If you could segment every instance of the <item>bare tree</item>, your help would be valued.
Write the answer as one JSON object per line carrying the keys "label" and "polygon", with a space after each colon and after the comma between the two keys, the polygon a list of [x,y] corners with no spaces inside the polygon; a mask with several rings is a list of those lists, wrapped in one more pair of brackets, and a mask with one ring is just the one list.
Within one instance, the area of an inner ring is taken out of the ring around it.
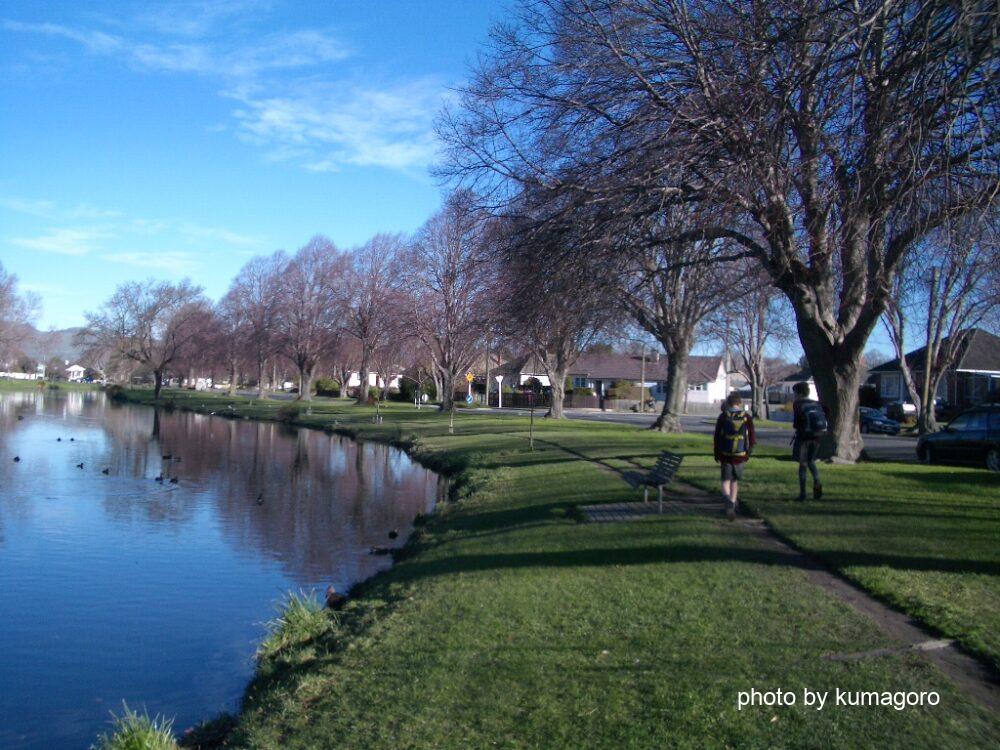
{"label": "bare tree", "polygon": [[228,393],[231,397],[236,394],[238,382],[238,368],[247,351],[247,343],[251,336],[251,331],[246,313],[247,309],[241,302],[239,290],[231,286],[229,291],[216,306],[215,311],[216,323],[215,327],[216,339],[214,349],[226,367],[229,382]]}
{"label": "bare tree", "polygon": [[256,369],[257,392],[260,399],[264,397],[265,366],[277,349],[276,332],[280,304],[279,291],[283,272],[287,266],[288,260],[284,253],[279,251],[269,256],[258,256],[247,262],[232,281],[228,295],[232,297],[233,314],[242,319],[244,326],[244,343]]}
{"label": "bare tree", "polygon": [[[997,241],[996,226],[967,221],[955,227],[946,226],[933,233],[906,262],[894,281],[893,291],[883,321],[899,361],[903,382],[910,399],[917,411],[919,432],[923,434],[937,430],[934,402],[941,379],[961,354],[973,329],[995,317],[1000,308],[1000,246]],[[925,334],[923,360],[917,364],[919,377],[907,357],[907,322],[918,323]]]}
{"label": "bare tree", "polygon": [[767,389],[775,380],[777,373],[769,371],[768,362],[795,338],[783,296],[773,285],[769,276],[753,260],[744,260],[736,265],[734,282],[739,288],[731,295],[734,299],[722,308],[712,322],[713,332],[725,341],[730,351],[735,354],[733,365],[747,380],[751,389],[752,416],[760,420],[769,416]]}
{"label": "bare tree", "polygon": [[149,369],[154,376],[154,397],[159,398],[165,374],[190,351],[189,346],[193,339],[201,335],[210,312],[208,303],[202,295],[201,288],[193,285],[187,280],[174,284],[149,280],[145,282],[131,282],[120,285],[99,311],[87,313],[87,322],[80,334],[80,341],[86,348],[109,352],[120,358],[134,362]]}
{"label": "bare tree", "polygon": [[315,237],[293,256],[281,276],[278,312],[275,323],[276,340],[281,351],[297,367],[299,379],[299,400],[309,401],[312,397],[312,384],[317,366],[323,356],[329,356],[339,330],[338,312],[343,305],[345,292],[346,258],[327,238]]}
{"label": "bare tree", "polygon": [[486,249],[490,239],[490,225],[483,213],[477,210],[473,195],[463,191],[451,195],[441,210],[427,221],[418,233],[413,246],[410,267],[413,329],[427,348],[436,376],[435,381],[442,410],[454,410],[454,390],[458,377],[470,367],[476,356],[489,311],[488,304],[495,287],[493,270]]}
{"label": "bare tree", "polygon": [[992,203],[1000,185],[997,154],[999,122],[995,48],[1000,16],[977,3],[799,0],[747,4],[738,0],[535,0],[523,3],[517,18],[494,29],[492,49],[462,93],[459,111],[443,115],[440,130],[448,145],[449,173],[501,203],[515,183],[578,191],[581,201],[620,203],[620,212],[642,212],[652,199],[698,205],[702,211],[677,239],[731,239],[763,265],[792,305],[799,336],[832,422],[827,448],[838,459],[855,460],[861,447],[856,416],[860,356],[887,303],[896,269],[923,236],[944,223]]}
{"label": "bare tree", "polygon": [[7,272],[0,262],[0,364],[12,357],[17,346],[32,333],[31,323],[37,317],[40,307],[39,299],[36,294],[25,293],[20,290],[18,277],[14,274]]}
{"label": "bare tree", "polygon": [[404,246],[401,236],[379,233],[351,254],[347,285],[349,294],[343,326],[360,344],[359,372],[360,386],[356,402],[363,405],[367,400],[373,351],[389,344],[387,338],[396,333],[395,329],[401,310],[396,301],[404,280],[401,264],[401,254]]}
{"label": "bare tree", "polygon": [[570,369],[582,353],[616,318],[620,310],[614,286],[591,256],[571,253],[574,244],[573,225],[564,223],[561,227],[543,224],[536,232],[524,216],[520,222],[505,222],[496,226],[504,235],[501,244],[502,268],[506,269],[501,280],[502,296],[501,307],[504,326],[504,338],[521,352],[530,351],[541,365],[550,381],[551,403],[546,416],[557,419],[564,418],[565,382]]}

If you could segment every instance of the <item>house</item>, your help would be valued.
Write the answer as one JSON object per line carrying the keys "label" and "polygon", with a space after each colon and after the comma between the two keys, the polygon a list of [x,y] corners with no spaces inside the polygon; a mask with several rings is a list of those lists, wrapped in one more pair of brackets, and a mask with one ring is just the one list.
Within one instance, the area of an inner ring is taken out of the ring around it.
{"label": "house", "polygon": [[[984,401],[988,396],[1000,393],[1000,337],[981,329],[977,328],[968,331],[954,364],[941,378],[935,396],[958,409]],[[874,384],[883,403],[909,400],[903,380],[899,357],[871,369],[868,382]],[[922,382],[927,347],[921,347],[906,354],[906,359],[918,389]],[[942,343],[946,345],[947,337]]]}
{"label": "house", "polygon": [[[384,380],[377,372],[371,371],[368,374],[369,387],[384,387]],[[357,388],[360,384],[360,373],[356,371],[352,371],[349,376],[347,383],[347,388]],[[400,375],[395,375],[390,378],[388,386],[389,390],[398,390],[400,385]],[[396,370],[402,369],[397,366]]]}
{"label": "house", "polygon": [[799,382],[806,382],[809,387],[808,399],[818,400],[818,392],[813,378],[809,369],[802,369],[787,376],[768,388],[768,399],[770,403],[790,403],[796,398],[792,388]]}
{"label": "house", "polygon": [[78,364],[74,364],[65,368],[66,378],[67,380],[72,382],[76,381],[77,382],[82,380],[86,371],[84,367]]}
{"label": "house", "polygon": [[[661,401],[666,398],[667,359],[657,353],[647,356],[644,364],[641,356],[612,353],[582,354],[569,369],[568,374],[574,388],[589,388],[599,397],[604,397],[616,382],[625,381],[637,386],[644,384],[651,398]],[[725,398],[728,389],[727,376],[723,356],[697,356],[693,355],[688,358],[686,369],[688,384],[687,403],[717,404]],[[543,387],[550,387],[549,379],[537,358],[530,356],[507,362],[498,370],[504,377],[504,384],[514,387],[523,385],[531,378],[537,379]]]}

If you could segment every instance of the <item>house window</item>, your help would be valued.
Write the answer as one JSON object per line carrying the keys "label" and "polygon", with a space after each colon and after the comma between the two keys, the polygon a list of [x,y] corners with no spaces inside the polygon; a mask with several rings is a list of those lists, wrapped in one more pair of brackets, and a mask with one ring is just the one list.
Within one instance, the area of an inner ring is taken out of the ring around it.
{"label": "house window", "polygon": [[588,385],[586,377],[573,377],[573,384],[575,388],[577,387],[581,388],[588,387]]}
{"label": "house window", "polygon": [[698,383],[696,384],[688,384],[688,391],[707,391],[707,383]]}
{"label": "house window", "polygon": [[881,378],[881,396],[888,398],[898,398],[899,394],[900,376],[896,373],[884,373]]}

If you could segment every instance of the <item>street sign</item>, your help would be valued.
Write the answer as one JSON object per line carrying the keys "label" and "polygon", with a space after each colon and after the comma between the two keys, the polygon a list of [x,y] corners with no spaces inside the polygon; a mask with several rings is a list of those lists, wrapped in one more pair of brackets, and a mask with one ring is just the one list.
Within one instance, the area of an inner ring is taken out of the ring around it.
{"label": "street sign", "polygon": [[473,403],[473,397],[471,394],[466,396],[466,403],[470,405]]}
{"label": "street sign", "polygon": [[465,377],[466,378],[467,382],[472,383],[474,379],[474,375],[470,372],[468,372]]}

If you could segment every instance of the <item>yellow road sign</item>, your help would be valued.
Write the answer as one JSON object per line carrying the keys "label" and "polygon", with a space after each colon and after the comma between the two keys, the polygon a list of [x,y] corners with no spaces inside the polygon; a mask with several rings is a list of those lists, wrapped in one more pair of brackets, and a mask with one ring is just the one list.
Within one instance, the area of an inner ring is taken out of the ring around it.
{"label": "yellow road sign", "polygon": [[465,378],[469,383],[473,382],[474,378],[474,375],[470,372],[468,372],[465,377]]}

